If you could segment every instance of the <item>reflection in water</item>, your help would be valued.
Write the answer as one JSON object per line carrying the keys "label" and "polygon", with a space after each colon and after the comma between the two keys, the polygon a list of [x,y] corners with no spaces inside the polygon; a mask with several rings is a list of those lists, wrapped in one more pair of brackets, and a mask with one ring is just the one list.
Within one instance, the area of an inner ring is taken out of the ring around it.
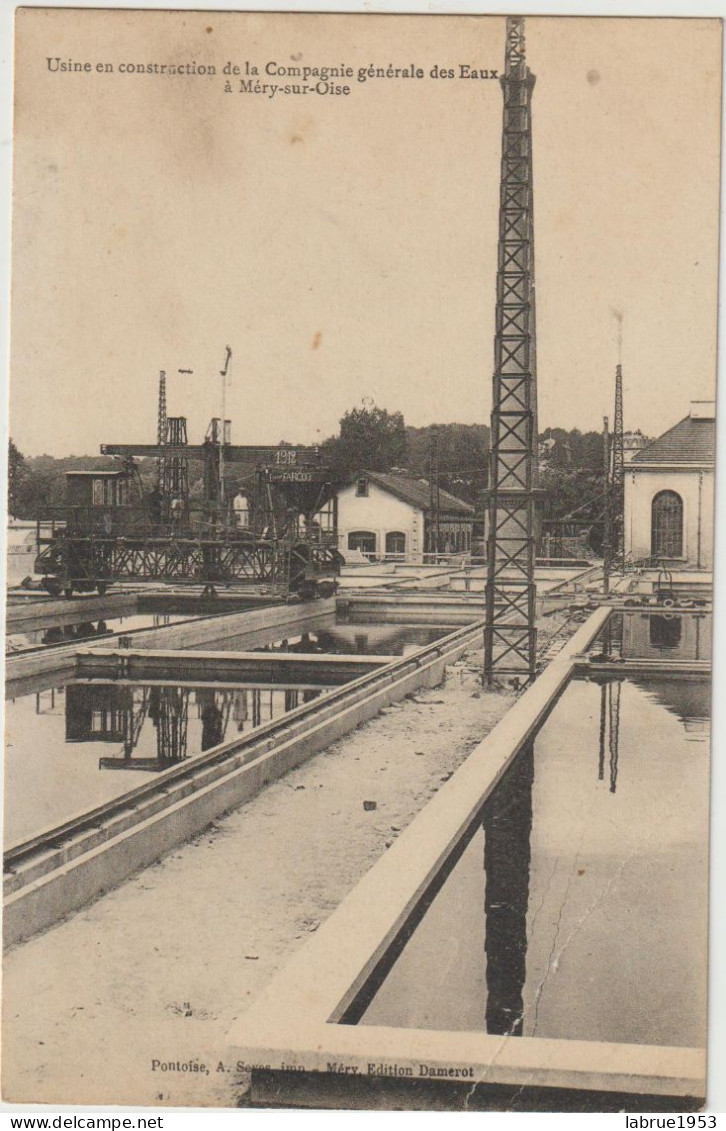
{"label": "reflection in water", "polygon": [[534,748],[532,743],[518,755],[488,804],[482,822],[485,834],[484,863],[486,877],[485,904],[486,927],[485,934],[487,998],[486,1011],[486,1032],[493,1034],[521,1035],[523,1023],[523,990],[526,974],[527,923],[532,815],[532,787],[534,775]]}
{"label": "reflection in water", "polygon": [[600,714],[598,764],[598,780],[604,780],[606,744],[609,754],[609,774],[610,792],[615,794],[617,785],[619,749],[620,743],[621,679],[600,677],[591,681],[600,685]]}
{"label": "reflection in water", "polygon": [[42,646],[54,646],[106,637],[120,631],[131,632],[143,629],[163,627],[179,621],[183,617],[164,613],[149,613],[139,614],[131,613],[123,617],[115,617],[97,620],[76,620],[22,632],[11,632],[6,635],[6,654],[14,654]]}
{"label": "reflection in water", "polygon": [[609,681],[608,687],[609,701],[609,743],[610,765],[610,792],[615,793],[616,789],[619,746],[621,680]]}
{"label": "reflection in water", "polygon": [[289,638],[254,649],[265,652],[285,652],[307,654],[374,655],[378,654],[393,655],[405,655],[437,640],[455,630],[456,626],[387,625],[367,624],[362,626],[336,625],[330,628],[322,628],[304,633],[298,638]]}
{"label": "reflection in water", "polygon": [[671,614],[649,616],[649,637],[650,643],[653,648],[664,650],[671,650],[676,648],[680,645],[682,637],[682,617]]}
{"label": "reflection in water", "polygon": [[[705,932],[708,771],[708,745],[694,746],[692,730],[707,710],[708,683],[697,679],[640,680],[604,677],[597,681],[574,680],[530,747],[520,753],[491,796],[450,871],[415,910],[401,950],[392,950],[390,967],[382,960],[349,1013],[353,1023],[519,1036],[697,1046],[702,1039],[705,992],[702,962]],[[668,987],[669,1008],[663,1009],[663,986]]]}
{"label": "reflection in water", "polygon": [[41,638],[41,644],[51,644],[77,640],[81,640],[105,636],[111,634],[111,630],[109,629],[105,620],[101,620],[96,623],[90,621],[67,625],[52,626],[43,632]]}
{"label": "reflection in water", "polygon": [[711,653],[712,616],[705,612],[680,613],[627,612],[611,616],[613,631],[619,631],[622,643],[619,650],[614,650],[614,655],[621,654],[623,659],[646,659],[696,661],[709,661]]}
{"label": "reflection in water", "polygon": [[711,699],[711,683],[708,679],[685,680],[672,677],[654,678],[644,678],[632,677],[632,682],[646,693],[648,697],[679,719],[690,739],[695,741],[702,740],[708,735],[710,727]]}
{"label": "reflection in water", "polygon": [[[70,743],[103,742],[122,744],[121,756],[99,758],[99,768],[110,770],[126,769],[158,772],[188,757],[189,702],[195,703],[201,726],[201,752],[208,750],[225,741],[231,721],[237,733],[261,725],[263,690],[259,688],[219,689],[212,687],[189,688],[170,685],[136,686],[100,683],[96,684],[68,684],[65,698],[65,739]],[[155,729],[156,757],[134,755],[147,719]],[[285,713],[299,705],[299,689],[275,688],[270,694],[270,718],[275,714],[271,695],[282,695]],[[321,693],[315,689],[305,689],[302,702],[309,702]]]}

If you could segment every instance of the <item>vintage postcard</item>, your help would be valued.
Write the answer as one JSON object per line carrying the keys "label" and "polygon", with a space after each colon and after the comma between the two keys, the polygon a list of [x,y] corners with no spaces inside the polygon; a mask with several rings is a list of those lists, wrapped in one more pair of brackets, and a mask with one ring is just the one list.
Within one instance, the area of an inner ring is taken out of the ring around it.
{"label": "vintage postcard", "polygon": [[706,1103],[710,754],[722,44],[720,19],[232,12],[22,7],[16,10],[5,695],[2,1099],[8,1104],[478,1111],[700,1112]]}

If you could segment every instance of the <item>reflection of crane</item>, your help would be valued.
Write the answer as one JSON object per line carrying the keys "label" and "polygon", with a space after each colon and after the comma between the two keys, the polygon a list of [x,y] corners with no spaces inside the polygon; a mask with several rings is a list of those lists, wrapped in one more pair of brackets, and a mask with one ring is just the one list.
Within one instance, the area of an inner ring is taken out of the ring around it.
{"label": "reflection of crane", "polygon": [[157,755],[161,765],[167,765],[181,760],[187,756],[187,732],[189,693],[188,689],[173,686],[154,687],[154,719],[157,735]]}
{"label": "reflection of crane", "polygon": [[[124,723],[124,756],[129,758],[138,743],[141,731],[148,712],[150,693],[150,687],[144,687],[140,689],[132,688],[129,709],[125,712]],[[137,690],[141,692],[140,702],[137,708],[136,695]]]}

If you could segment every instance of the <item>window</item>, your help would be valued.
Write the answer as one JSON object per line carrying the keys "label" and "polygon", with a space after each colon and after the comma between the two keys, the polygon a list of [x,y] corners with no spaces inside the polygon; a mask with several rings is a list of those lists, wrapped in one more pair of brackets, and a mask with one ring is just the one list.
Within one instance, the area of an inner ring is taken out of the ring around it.
{"label": "window", "polygon": [[348,534],[348,548],[351,550],[358,550],[365,554],[376,554],[376,533],[367,531],[353,531]]}
{"label": "window", "polygon": [[668,558],[681,557],[683,553],[683,503],[681,497],[675,492],[667,490],[658,493],[654,498],[652,504],[652,517],[651,556]]}
{"label": "window", "polygon": [[94,506],[102,506],[104,503],[104,483],[102,479],[94,479],[92,489],[92,501]]}
{"label": "window", "polygon": [[359,476],[356,482],[356,497],[368,497],[369,491],[368,479],[364,476]]}
{"label": "window", "polygon": [[387,532],[385,538],[385,551],[387,555],[404,555],[406,551],[406,533],[394,531],[395,532]]}

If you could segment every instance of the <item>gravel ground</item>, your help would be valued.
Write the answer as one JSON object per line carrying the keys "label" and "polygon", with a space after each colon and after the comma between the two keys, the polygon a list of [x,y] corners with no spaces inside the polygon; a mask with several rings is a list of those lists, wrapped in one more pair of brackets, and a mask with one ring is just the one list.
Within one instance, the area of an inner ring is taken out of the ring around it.
{"label": "gravel ground", "polygon": [[[244,1093],[246,1078],[225,1061],[227,1032],[287,959],[326,918],[512,704],[513,693],[481,689],[482,654],[473,650],[447,669],[444,683],[394,706],[270,786],[250,802],[79,913],[6,955],[3,976],[3,1099],[15,1103],[235,1106]],[[154,1070],[153,1062],[203,1065],[207,1071]],[[557,626],[550,617],[545,634]]]}

